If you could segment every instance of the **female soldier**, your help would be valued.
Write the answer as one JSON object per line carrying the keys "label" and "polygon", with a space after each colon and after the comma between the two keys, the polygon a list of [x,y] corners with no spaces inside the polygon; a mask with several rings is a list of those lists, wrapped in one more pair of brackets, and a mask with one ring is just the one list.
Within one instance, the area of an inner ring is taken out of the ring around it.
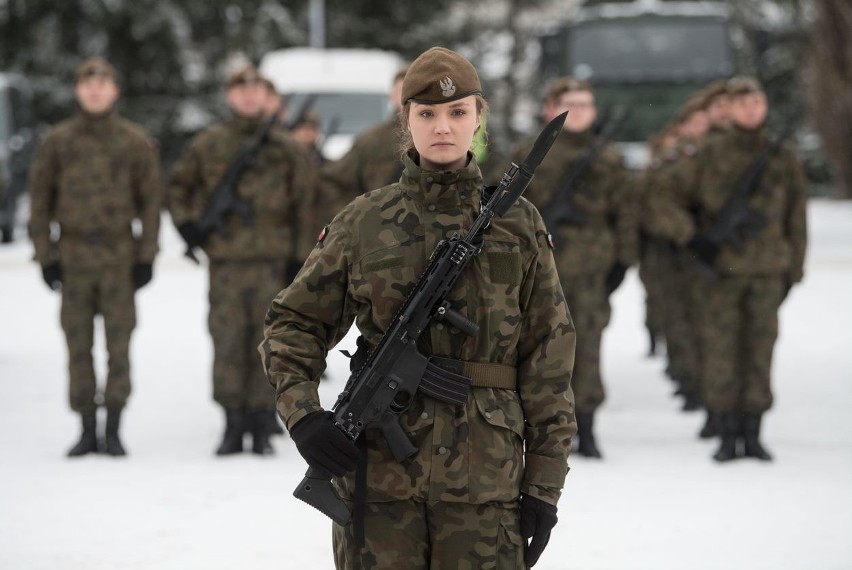
{"label": "female soldier", "polygon": [[[432,323],[417,345],[423,354],[454,360],[473,381],[466,404],[454,406],[418,393],[399,421],[418,452],[404,462],[395,461],[379,429],[367,428],[359,440],[366,448],[366,501],[363,518],[355,514],[355,528],[362,524],[364,545],[351,524],[334,526],[335,561],[338,568],[519,568],[537,561],[556,522],[556,506],[568,467],[566,460],[576,428],[570,383],[576,334],[558,281],[547,234],[537,210],[523,198],[485,232],[482,251],[467,268],[449,297],[453,307],[480,326],[475,338],[442,323]],[[320,406],[317,387],[326,355],[355,321],[362,336],[358,345],[376,346],[424,269],[437,242],[470,227],[481,205],[483,180],[468,148],[487,110],[476,71],[467,59],[445,48],[431,48],[413,63],[403,81],[401,119],[408,141],[401,181],[357,197],[325,228],[296,280],[275,298],[268,314],[261,351],[270,381],[277,390],[277,408],[309,466],[332,473],[340,497],[351,502],[356,495],[353,471],[360,452]],[[524,553],[524,537],[532,541]]]}

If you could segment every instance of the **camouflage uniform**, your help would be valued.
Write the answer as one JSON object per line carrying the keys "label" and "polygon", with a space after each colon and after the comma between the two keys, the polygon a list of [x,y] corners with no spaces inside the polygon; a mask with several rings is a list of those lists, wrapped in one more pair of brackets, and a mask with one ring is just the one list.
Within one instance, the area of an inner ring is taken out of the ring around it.
{"label": "camouflage uniform", "polygon": [[[255,223],[248,225],[237,215],[229,216],[227,237],[214,233],[203,247],[210,260],[209,326],[214,346],[213,399],[227,409],[270,410],[274,408],[273,394],[266,382],[255,352],[268,302],[285,284],[286,261],[305,255],[318,231],[312,227],[313,176],[306,157],[296,143],[274,131],[239,181],[237,194],[251,203]],[[173,169],[170,185],[170,213],[177,227],[198,220],[225,172],[242,147],[253,138],[260,124],[259,120],[235,117],[197,134]]]}
{"label": "camouflage uniform", "polygon": [[[700,354],[697,330],[703,321],[700,310],[701,301],[695,286],[696,269],[693,259],[681,248],[666,239],[665,231],[658,230],[656,217],[652,211],[645,216],[643,229],[650,235],[666,241],[661,245],[660,278],[665,306],[663,322],[668,361],[668,373],[680,386],[679,390],[687,399],[683,409],[694,410],[700,403],[697,398],[700,391]],[[695,183],[697,145],[693,140],[681,139],[667,156],[668,165],[663,170],[653,195],[646,200],[649,209],[655,201],[668,200],[683,200],[676,194],[687,194],[691,191],[690,186]]]}
{"label": "camouflage uniform", "polygon": [[[746,411],[760,413],[771,407],[770,373],[772,353],[778,330],[777,312],[787,287],[802,280],[806,240],[806,195],[800,166],[792,150],[784,148],[772,159],[749,203],[753,210],[765,216],[766,224],[757,235],[745,241],[742,251],[726,244],[721,249],[714,266],[716,277],[697,281],[698,297],[702,298],[701,312],[706,325],[699,330],[700,336],[703,398],[709,409],[716,412]],[[655,202],[655,225],[660,232],[682,247],[695,235],[707,231],[735,188],[737,180],[752,162],[767,149],[769,138],[763,130],[753,132],[737,128],[709,139],[696,156],[696,183],[686,185],[680,199]],[[700,212],[697,219],[692,215],[694,211]]]}
{"label": "camouflage uniform", "polygon": [[[474,338],[444,324],[434,322],[421,338],[422,353],[511,367],[517,375],[516,390],[474,386],[465,406],[456,407],[418,393],[400,422],[419,452],[410,459],[397,464],[380,432],[372,427],[364,432],[367,452],[366,493],[366,549],[355,547],[351,525],[333,528],[338,568],[470,568],[522,567],[523,544],[519,531],[517,499],[523,492],[555,506],[568,469],[566,461],[575,427],[571,386],[575,333],[559,284],[545,229],[535,208],[523,199],[485,233],[483,251],[474,259],[448,300],[481,328]],[[260,347],[271,383],[276,387],[278,410],[289,428],[320,407],[317,386],[328,352],[347,332],[353,320],[368,343],[376,345],[398,311],[411,285],[418,279],[438,241],[470,226],[480,207],[482,179],[474,160],[458,172],[426,172],[407,155],[401,181],[358,197],[334,218],[324,239],[318,243],[295,282],[276,297],[267,316],[266,339]],[[342,497],[350,502],[355,494],[353,474],[333,480]]]}
{"label": "camouflage uniform", "polygon": [[[28,180],[31,203],[30,234],[35,248],[35,259],[44,266],[58,262],[62,270],[62,296],[61,319],[69,350],[70,404],[72,409],[85,415],[96,409],[96,380],[92,358],[93,320],[97,314],[103,315],[109,365],[103,404],[110,409],[123,408],[130,393],[129,343],[136,321],[133,272],[135,263],[152,264],[157,251],[157,238],[162,194],[157,153],[153,144],[140,127],[111,112],[101,116],[80,114],[56,126],[44,139],[33,162]],[[51,223],[59,224],[59,236],[54,239],[51,233]],[[140,232],[135,236],[131,225],[135,219],[140,222]]]}
{"label": "camouflage uniform", "polygon": [[[564,293],[578,331],[576,359],[572,384],[578,413],[593,413],[604,400],[604,390],[600,373],[600,348],[602,333],[610,318],[610,307],[604,281],[608,272],[616,263],[628,266],[636,261],[638,254],[638,240],[636,228],[636,199],[629,186],[629,175],[616,148],[606,145],[580,180],[574,199],[577,207],[589,216],[585,225],[560,224],[557,228],[548,228],[554,235],[556,264]],[[594,140],[590,132],[574,133],[563,131],[537,170],[525,196],[540,208],[544,208],[558,190],[571,167],[587,150]],[[519,148],[515,161],[519,163],[528,150],[528,146]]]}
{"label": "camouflage uniform", "polygon": [[395,115],[390,119],[374,127],[358,136],[349,151],[337,161],[326,163],[322,171],[322,183],[328,193],[334,197],[334,209],[330,212],[329,219],[354,198],[364,193],[398,181],[402,173],[402,166],[395,142],[399,140],[399,119]]}

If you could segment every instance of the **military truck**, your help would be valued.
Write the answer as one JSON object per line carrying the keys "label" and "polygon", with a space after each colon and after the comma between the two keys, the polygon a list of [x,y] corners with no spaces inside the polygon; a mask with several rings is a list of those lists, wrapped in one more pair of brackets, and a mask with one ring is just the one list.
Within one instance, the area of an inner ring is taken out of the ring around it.
{"label": "military truck", "polygon": [[28,167],[36,142],[36,120],[32,103],[32,93],[26,80],[23,76],[13,73],[0,73],[0,228],[2,243],[10,243],[14,237],[16,217],[20,200],[26,189],[26,176]]}
{"label": "military truck", "polygon": [[648,158],[643,142],[667,122],[690,94],[715,79],[731,76],[735,70],[734,55],[730,33],[730,17],[726,3],[717,1],[624,0],[618,1],[588,1],[573,14],[569,22],[541,33],[541,72],[543,84],[556,77],[570,74],[590,81],[594,86],[599,108],[622,106],[629,108],[629,115],[615,137],[622,145],[628,164],[638,167]]}

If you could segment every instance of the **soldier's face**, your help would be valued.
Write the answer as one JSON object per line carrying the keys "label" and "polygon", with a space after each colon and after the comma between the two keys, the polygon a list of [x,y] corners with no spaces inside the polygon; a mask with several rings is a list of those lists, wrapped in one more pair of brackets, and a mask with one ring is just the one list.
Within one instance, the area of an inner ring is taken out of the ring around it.
{"label": "soldier's face", "polygon": [[733,98],[730,106],[731,118],[736,125],[747,130],[752,130],[761,127],[765,120],[768,109],[767,97],[761,92],[740,95]]}
{"label": "soldier's face", "polygon": [[725,94],[714,98],[710,103],[707,109],[707,112],[710,124],[717,127],[726,128],[730,125],[730,103],[729,99]]}
{"label": "soldier's face", "polygon": [[233,86],[226,91],[226,100],[230,108],[237,114],[244,117],[256,117],[264,111],[269,99],[269,90],[261,83],[253,83],[249,84],[240,84]]}
{"label": "soldier's face", "polygon": [[679,129],[680,135],[696,139],[700,139],[705,135],[709,128],[708,114],[703,110],[692,112],[681,124]]}
{"label": "soldier's face", "polygon": [[597,115],[595,103],[593,94],[589,91],[575,91],[564,93],[556,99],[552,101],[548,109],[551,119],[568,110],[568,115],[562,128],[569,132],[583,132],[589,129],[595,121]]}
{"label": "soldier's face", "polygon": [[76,84],[75,89],[75,96],[77,101],[80,106],[86,113],[95,114],[101,114],[111,109],[119,96],[119,90],[114,80],[108,77],[98,76],[92,76],[83,79]]}
{"label": "soldier's face", "polygon": [[421,167],[426,170],[458,170],[466,165],[468,151],[479,123],[479,115],[475,96],[472,95],[455,101],[438,104],[423,104],[412,102],[408,113],[408,126],[416,149],[420,155]]}

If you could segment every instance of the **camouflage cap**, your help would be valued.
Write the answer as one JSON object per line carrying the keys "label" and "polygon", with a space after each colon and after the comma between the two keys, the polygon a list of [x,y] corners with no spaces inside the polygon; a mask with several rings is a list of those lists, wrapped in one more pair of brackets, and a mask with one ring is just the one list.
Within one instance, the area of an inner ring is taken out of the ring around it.
{"label": "camouflage cap", "polygon": [[729,79],[718,79],[707,85],[703,90],[704,95],[706,96],[708,105],[717,98],[719,97],[728,95],[728,87]]}
{"label": "camouflage cap", "polygon": [[729,80],[727,86],[727,91],[730,96],[733,97],[755,93],[763,93],[764,91],[760,83],[756,78],[749,76],[741,76],[739,77],[735,77]]}
{"label": "camouflage cap", "polygon": [[266,86],[268,80],[260,74],[259,70],[254,65],[248,65],[239,69],[230,75],[228,77],[226,81],[226,90],[237,86],[244,85],[262,84]]}
{"label": "camouflage cap", "polygon": [[107,61],[100,57],[93,57],[85,60],[77,69],[75,75],[75,84],[91,77],[101,77],[116,80],[116,73],[114,67]]}
{"label": "camouflage cap", "polygon": [[433,47],[422,54],[410,65],[403,80],[401,100],[403,105],[410,100],[420,103],[432,104],[445,103],[476,94],[482,94],[481,85],[476,70],[468,60],[459,54],[443,47]]}

